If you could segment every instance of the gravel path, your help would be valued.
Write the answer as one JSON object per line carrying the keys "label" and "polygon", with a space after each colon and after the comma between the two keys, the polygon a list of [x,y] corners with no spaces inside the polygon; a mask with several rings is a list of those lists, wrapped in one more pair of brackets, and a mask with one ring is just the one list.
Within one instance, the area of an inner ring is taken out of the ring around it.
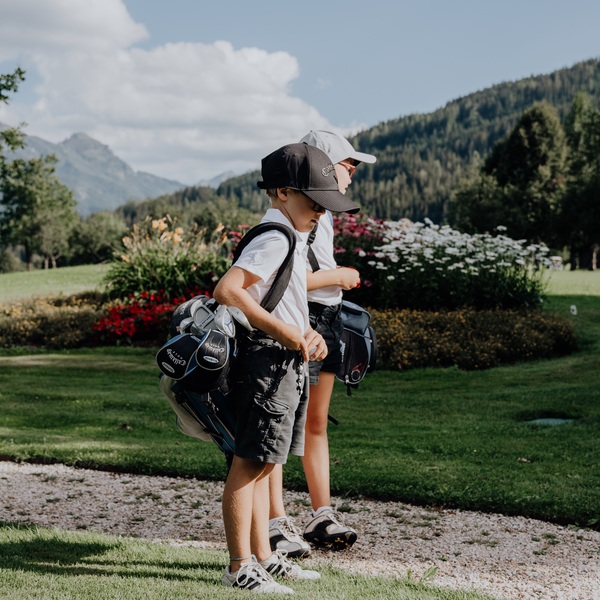
{"label": "gravel path", "polygon": [[[316,551],[306,562],[317,567],[322,564],[361,573],[406,576],[409,570],[417,580],[435,566],[438,570],[430,583],[437,586],[486,592],[498,598],[510,599],[577,600],[600,600],[600,532],[563,527],[530,519],[452,510],[429,510],[395,502],[352,501],[346,519],[359,532],[359,539],[352,549],[342,552]],[[35,524],[69,530],[89,530],[204,548],[225,548],[220,502],[223,484],[189,479],[132,475],[71,468],[63,465],[40,465],[0,462],[0,520]],[[287,510],[302,525],[309,515],[307,494],[286,491]]]}

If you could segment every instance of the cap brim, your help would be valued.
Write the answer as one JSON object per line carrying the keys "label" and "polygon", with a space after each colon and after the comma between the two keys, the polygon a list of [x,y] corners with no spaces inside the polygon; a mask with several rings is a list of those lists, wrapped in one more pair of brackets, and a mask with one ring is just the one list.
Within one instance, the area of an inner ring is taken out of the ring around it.
{"label": "cap brim", "polygon": [[312,200],[327,210],[334,212],[345,212],[353,214],[360,211],[360,207],[347,198],[345,195],[338,191],[328,190],[302,190],[300,191]]}
{"label": "cap brim", "polygon": [[357,161],[363,162],[365,163],[372,164],[376,162],[377,158],[373,155],[356,151],[352,153],[352,155],[348,158],[351,158]]}

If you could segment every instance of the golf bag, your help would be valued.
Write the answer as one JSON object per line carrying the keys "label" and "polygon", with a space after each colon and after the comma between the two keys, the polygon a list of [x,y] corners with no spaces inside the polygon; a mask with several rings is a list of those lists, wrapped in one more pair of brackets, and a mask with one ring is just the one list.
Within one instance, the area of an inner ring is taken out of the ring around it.
{"label": "golf bag", "polygon": [[[375,369],[377,354],[377,347],[375,331],[370,325],[370,314],[357,304],[347,301],[342,301],[341,316],[343,327],[341,340],[342,352],[342,361],[335,374],[336,378],[346,384],[348,395],[351,395],[352,389],[357,387],[367,373]],[[321,269],[313,249],[309,245],[307,257],[313,273]],[[309,244],[315,239],[318,224],[313,229],[309,237]]]}
{"label": "golf bag", "polygon": [[[197,296],[177,307],[173,314],[169,329],[172,336],[158,351],[156,357],[157,364],[161,371],[160,388],[176,414],[178,428],[183,434],[206,441],[213,441],[225,454],[232,455],[234,451],[235,412],[232,395],[228,381],[228,374],[237,354],[236,327],[241,326],[253,330],[244,314],[238,308],[219,305],[214,299],[203,296]],[[290,281],[296,241],[295,233],[288,227],[279,223],[264,222],[249,230],[234,250],[234,263],[248,243],[257,236],[271,230],[276,230],[285,234],[289,242],[289,250],[276,274],[273,284],[261,304],[270,313],[280,301]]]}

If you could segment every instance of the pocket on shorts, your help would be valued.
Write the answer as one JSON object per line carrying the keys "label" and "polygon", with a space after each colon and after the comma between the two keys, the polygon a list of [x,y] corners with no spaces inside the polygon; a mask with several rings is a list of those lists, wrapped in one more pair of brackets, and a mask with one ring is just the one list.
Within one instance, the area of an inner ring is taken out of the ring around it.
{"label": "pocket on shorts", "polygon": [[246,426],[250,442],[248,447],[252,449],[252,453],[256,456],[274,456],[287,453],[289,449],[289,440],[284,431],[289,420],[289,408],[283,404],[261,395],[255,395],[252,402],[248,415]]}
{"label": "pocket on shorts", "polygon": [[253,399],[254,409],[259,413],[261,413],[269,417],[276,418],[280,417],[286,414],[289,409],[288,405],[273,398],[260,395],[255,395]]}

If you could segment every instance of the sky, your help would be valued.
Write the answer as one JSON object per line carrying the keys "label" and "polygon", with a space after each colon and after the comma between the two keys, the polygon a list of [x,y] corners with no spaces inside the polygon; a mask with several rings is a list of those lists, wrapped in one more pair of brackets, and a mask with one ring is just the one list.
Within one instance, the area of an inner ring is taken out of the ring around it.
{"label": "sky", "polygon": [[57,143],[80,131],[105,144],[134,169],[192,185],[226,172],[242,173],[259,167],[261,158],[284,144],[295,142],[311,129],[325,129],[348,135],[382,122],[415,113],[429,113],[448,102],[499,83],[551,72],[600,55],[600,3],[595,0],[505,0],[501,3],[481,0],[305,0],[298,2],[266,0],[0,0],[0,74],[11,73],[17,65],[26,70],[26,80],[7,105],[0,103],[0,123],[14,126],[25,122],[24,132]]}

